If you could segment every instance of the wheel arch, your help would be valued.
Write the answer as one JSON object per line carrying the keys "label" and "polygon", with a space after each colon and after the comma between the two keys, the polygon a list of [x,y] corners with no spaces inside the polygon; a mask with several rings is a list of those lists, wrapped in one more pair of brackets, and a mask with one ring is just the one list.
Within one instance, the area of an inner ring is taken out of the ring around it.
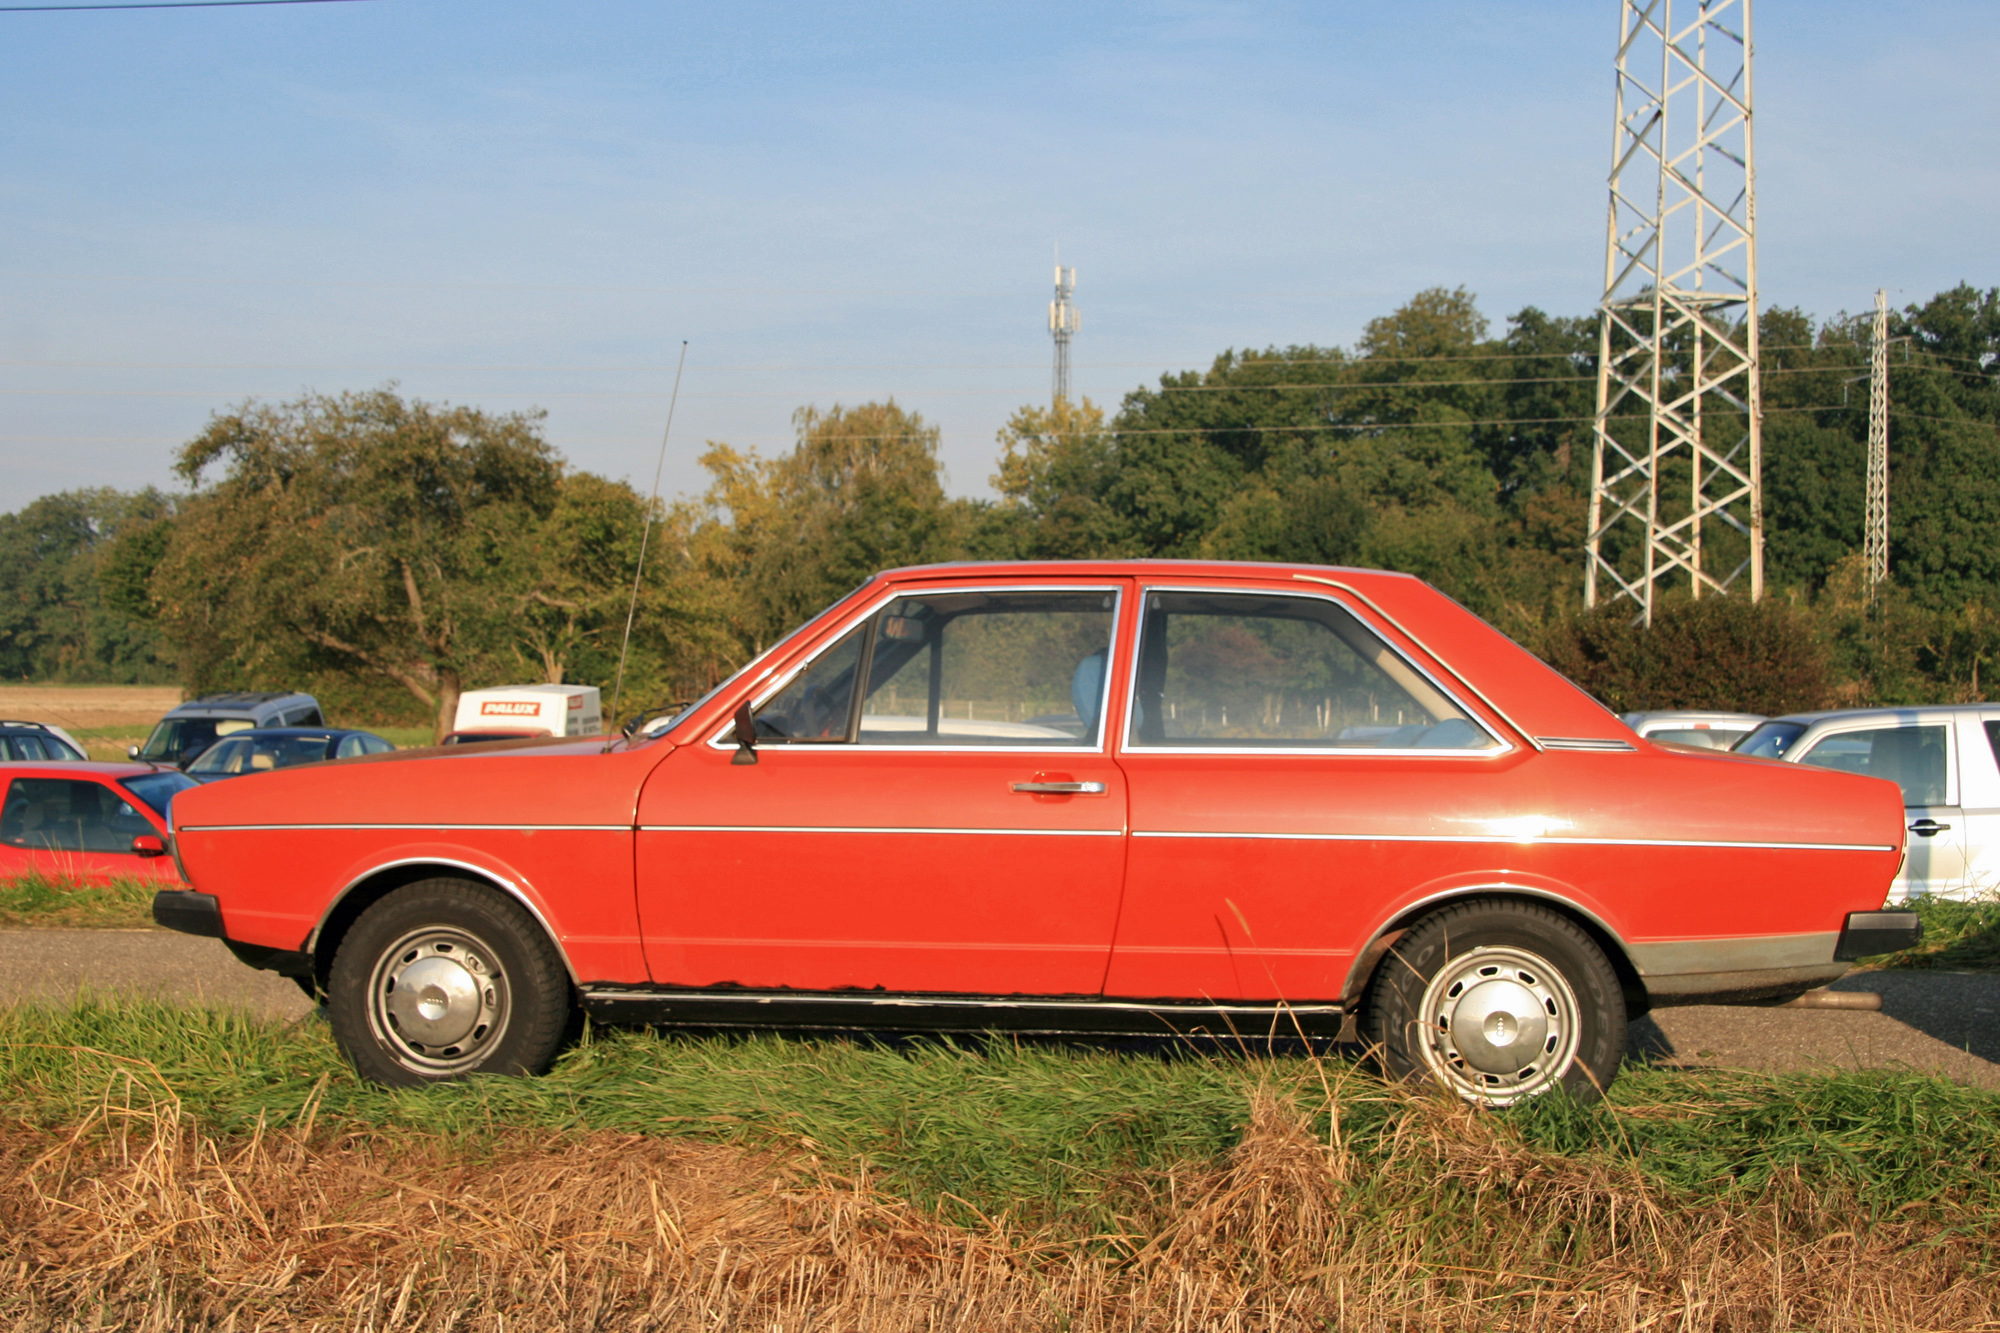
{"label": "wheel arch", "polygon": [[1647,991],[1622,938],[1595,913],[1558,893],[1517,884],[1499,882],[1491,884],[1456,887],[1421,898],[1400,908],[1377,928],[1364,948],[1357,953],[1343,990],[1343,1007],[1358,1012],[1372,978],[1396,941],[1421,919],[1441,909],[1474,901],[1519,901],[1554,910],[1582,930],[1599,947],[1617,978],[1630,1018],[1637,1018],[1651,1009]]}
{"label": "wheel arch", "polygon": [[485,868],[448,858],[425,856],[387,862],[371,868],[354,878],[337,893],[308,938],[305,949],[312,957],[315,984],[324,993],[339,943],[367,909],[401,887],[429,879],[454,878],[491,889],[525,909],[555,950],[573,987],[580,987],[580,979],[563,943],[537,904],[516,883]]}

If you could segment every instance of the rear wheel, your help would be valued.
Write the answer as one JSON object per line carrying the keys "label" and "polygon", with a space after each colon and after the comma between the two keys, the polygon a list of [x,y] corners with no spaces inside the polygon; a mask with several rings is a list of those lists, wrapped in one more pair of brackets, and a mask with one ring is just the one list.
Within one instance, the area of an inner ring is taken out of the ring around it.
{"label": "rear wheel", "polygon": [[1365,1001],[1364,1030],[1393,1078],[1430,1077],[1466,1101],[1502,1106],[1560,1088],[1579,1101],[1594,1101],[1617,1075],[1626,1042],[1626,1008],[1615,973],[1596,943],[1568,918],[1541,906],[1510,900],[1478,900],[1441,909],[1423,918],[1398,941],[1376,970]]}
{"label": "rear wheel", "polygon": [[559,957],[541,927],[518,904],[485,887],[454,879],[433,879],[399,888],[367,909],[343,938],[334,957],[327,988],[327,1015],[338,1043],[360,1074],[378,1083],[407,1086],[457,1079],[476,1073],[534,1074],[546,1068],[560,1046],[570,1007],[569,985]]}

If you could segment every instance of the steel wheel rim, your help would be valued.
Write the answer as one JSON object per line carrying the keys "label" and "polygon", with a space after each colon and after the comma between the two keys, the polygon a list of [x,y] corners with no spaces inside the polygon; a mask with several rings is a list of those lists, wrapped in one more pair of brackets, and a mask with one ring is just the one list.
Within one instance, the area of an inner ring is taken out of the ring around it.
{"label": "steel wheel rim", "polygon": [[1540,1094],[1555,1086],[1573,1065],[1579,1043],[1579,1007],[1572,988],[1558,969],[1536,953],[1513,947],[1479,946],[1450,959],[1428,983],[1418,1007],[1422,1052],[1427,1066],[1442,1083],[1464,1099],[1501,1107]]}
{"label": "steel wheel rim", "polygon": [[431,1076],[451,1075],[477,1067],[505,1032],[510,1008],[507,980],[493,949],[475,934],[453,927],[431,926],[407,932],[379,956],[369,979],[367,1013],[371,1032],[405,1068]]}

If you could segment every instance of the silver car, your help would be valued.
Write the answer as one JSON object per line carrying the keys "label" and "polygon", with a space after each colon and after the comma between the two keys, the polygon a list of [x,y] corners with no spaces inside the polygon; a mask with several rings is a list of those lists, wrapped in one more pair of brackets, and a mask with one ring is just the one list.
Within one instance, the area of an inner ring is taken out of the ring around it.
{"label": "silver car", "polygon": [[1626,713],[1621,720],[1640,736],[1650,740],[1669,742],[1711,749],[1728,750],[1767,719],[1765,715],[1714,711],[1674,710]]}
{"label": "silver car", "polygon": [[1736,747],[1735,753],[1885,778],[1901,787],[1906,810],[1908,853],[1888,901],[1894,904],[1923,895],[1960,899],[1992,897],[2000,888],[2000,728],[2000,703],[1925,707],[1864,709],[1795,714],[1767,721]]}

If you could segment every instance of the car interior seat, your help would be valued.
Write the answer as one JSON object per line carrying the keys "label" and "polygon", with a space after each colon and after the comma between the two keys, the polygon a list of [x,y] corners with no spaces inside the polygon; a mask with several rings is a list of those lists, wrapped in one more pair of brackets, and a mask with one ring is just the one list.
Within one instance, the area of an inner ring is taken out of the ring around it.
{"label": "car interior seat", "polygon": [[1083,726],[1083,740],[1086,745],[1095,742],[1102,700],[1108,650],[1099,649],[1080,660],[1073,673],[1070,692],[1072,705]]}

